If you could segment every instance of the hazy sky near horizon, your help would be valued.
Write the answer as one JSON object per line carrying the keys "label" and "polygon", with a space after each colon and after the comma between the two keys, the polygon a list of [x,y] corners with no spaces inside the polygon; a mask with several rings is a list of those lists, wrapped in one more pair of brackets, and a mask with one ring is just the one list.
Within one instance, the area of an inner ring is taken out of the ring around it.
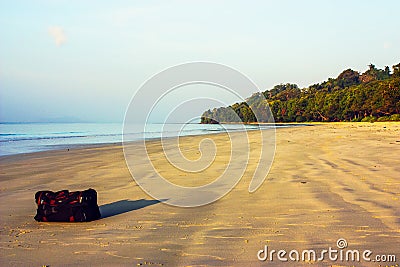
{"label": "hazy sky near horizon", "polygon": [[[398,15],[400,1],[345,1],[341,0],[289,1],[76,1],[57,0],[37,1],[0,1],[0,121],[43,121],[60,119],[106,122],[119,122],[123,120],[125,111],[133,94],[147,79],[165,68],[185,62],[198,61],[210,61],[228,65],[242,72],[252,79],[261,90],[270,89],[276,84],[290,82],[303,87],[335,77],[343,70],[349,68],[364,72],[370,62],[378,67],[391,66],[400,62],[400,20]],[[197,106],[188,111],[194,114],[213,106]],[[191,96],[197,97],[194,90]]]}

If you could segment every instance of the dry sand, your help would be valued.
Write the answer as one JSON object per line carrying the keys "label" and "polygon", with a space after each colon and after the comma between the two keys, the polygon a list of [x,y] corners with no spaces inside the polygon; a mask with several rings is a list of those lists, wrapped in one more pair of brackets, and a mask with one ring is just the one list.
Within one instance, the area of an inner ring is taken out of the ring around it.
{"label": "dry sand", "polygon": [[[266,245],[271,249],[299,250],[310,249],[321,250],[336,247],[336,240],[344,237],[348,243],[348,249],[371,250],[374,254],[395,254],[400,263],[400,123],[329,123],[303,127],[278,129],[275,161],[264,183],[254,194],[249,194],[247,190],[257,159],[257,152],[252,153],[245,175],[237,186],[225,197],[214,203],[196,208],[183,208],[173,207],[153,200],[136,185],[127,168],[120,145],[95,146],[4,157],[0,157],[0,201],[1,221],[0,228],[1,266],[59,266],[63,265],[146,266],[237,266],[284,265],[278,260],[263,262],[258,261],[256,253]],[[35,212],[34,193],[39,190],[80,190],[94,187],[98,191],[101,210],[106,217],[90,223],[37,223],[33,218]],[[156,167],[177,184],[192,186],[206,182],[226,165],[230,144],[225,134],[210,135],[217,145],[219,153],[214,164],[202,175],[182,173],[170,166],[163,156],[159,142],[153,141],[147,146]],[[329,261],[326,256],[325,262],[290,262],[292,266],[312,265],[369,266],[378,266],[378,263]],[[197,145],[204,136],[181,138],[184,155],[195,159],[198,155]],[[258,132],[249,132],[252,149],[259,147]],[[390,266],[396,263],[385,263]]]}

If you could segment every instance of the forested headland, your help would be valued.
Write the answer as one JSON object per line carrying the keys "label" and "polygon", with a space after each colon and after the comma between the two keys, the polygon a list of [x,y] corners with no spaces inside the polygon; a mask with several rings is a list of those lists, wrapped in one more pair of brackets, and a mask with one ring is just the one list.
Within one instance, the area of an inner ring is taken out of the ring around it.
{"label": "forested headland", "polygon": [[295,84],[286,83],[277,85],[272,88],[261,93],[255,93],[243,102],[234,104],[228,107],[215,108],[204,112],[201,117],[201,123],[232,123],[239,122],[248,123],[268,121],[267,103],[268,104],[276,122],[311,122],[358,121],[400,121],[400,63],[393,66],[391,71],[387,65],[384,69],[377,69],[374,64],[369,64],[369,69],[362,73],[347,68],[335,78],[330,78],[326,81],[311,85],[306,88],[300,88]]}

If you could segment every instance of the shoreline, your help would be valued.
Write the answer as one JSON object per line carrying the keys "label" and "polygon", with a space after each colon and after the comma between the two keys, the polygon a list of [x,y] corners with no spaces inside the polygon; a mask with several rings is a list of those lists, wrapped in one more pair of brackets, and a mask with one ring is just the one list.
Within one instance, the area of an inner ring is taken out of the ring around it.
{"label": "shoreline", "polygon": [[[69,149],[77,149],[92,148],[108,146],[118,146],[122,145],[123,141],[118,142],[93,143],[81,144],[71,144],[51,145],[53,148],[41,150],[30,152],[25,152],[14,154],[0,155],[0,161],[9,157],[16,157],[28,155],[37,153],[57,151],[63,151]],[[283,128],[286,126],[295,127],[304,127],[334,124],[338,125],[343,124],[350,124],[363,125],[372,123],[370,122],[311,122],[303,123],[291,122],[286,123],[274,123],[276,130]],[[224,134],[224,132],[213,133],[199,134],[179,136],[169,137],[164,137],[165,140],[178,137],[181,138],[188,136],[188,137],[207,136],[209,135]],[[269,123],[247,123],[243,125],[272,125]],[[146,142],[159,141],[161,137],[154,137],[146,140]],[[374,123],[380,124],[389,123],[400,123],[395,121],[389,121],[387,122],[371,122]],[[249,131],[268,130],[266,129],[250,129]],[[144,140],[135,140],[133,141],[129,141],[129,143],[140,142]],[[242,125],[237,123],[220,123],[222,124],[235,125],[233,124]],[[236,132],[242,132],[241,130]]]}
{"label": "shoreline", "polygon": [[[69,149],[85,148],[96,147],[101,147],[109,145],[111,146],[116,145],[122,145],[123,141],[117,142],[92,143],[80,144],[82,143],[70,144],[49,145],[44,149],[40,150],[31,152],[26,152],[18,153],[14,154],[0,155],[0,160],[5,157],[17,156],[20,155],[20,156],[28,154],[44,152],[49,151],[61,151]],[[198,136],[202,136],[218,134],[223,134],[226,132],[211,132],[203,134],[191,134],[180,136],[174,136],[162,137],[166,140],[173,138],[182,138],[187,136],[191,137]],[[162,138],[159,137],[154,137],[150,138],[147,138],[146,142],[158,141]],[[245,130],[231,131],[232,132],[255,131],[260,130],[258,129],[249,129]],[[129,141],[129,143],[136,142],[143,142],[142,138],[137,140]],[[301,126],[312,126],[310,125],[303,124],[301,125],[290,125],[294,127]],[[285,124],[280,124],[276,125],[276,129]],[[235,125],[234,123],[229,125]],[[243,125],[241,124],[236,124],[237,125]],[[122,133],[121,136],[122,139]]]}

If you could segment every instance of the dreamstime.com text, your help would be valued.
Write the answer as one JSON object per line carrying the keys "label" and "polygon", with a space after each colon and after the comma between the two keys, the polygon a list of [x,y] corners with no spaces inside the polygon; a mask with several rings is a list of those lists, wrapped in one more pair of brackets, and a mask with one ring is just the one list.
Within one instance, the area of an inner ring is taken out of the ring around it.
{"label": "dreamstime.com text", "polygon": [[258,251],[257,256],[258,260],[263,261],[279,261],[283,262],[292,261],[296,262],[300,261],[309,262],[318,262],[328,260],[335,262],[337,261],[346,262],[358,262],[363,261],[367,262],[388,263],[396,263],[396,255],[392,254],[384,254],[376,255],[370,250],[347,249],[348,244],[346,240],[342,238],[338,239],[334,248],[330,247],[328,249],[316,250],[311,249],[299,251],[297,250],[292,250],[288,251],[283,249],[278,250],[274,249],[269,249],[268,245],[265,245],[264,248]]}

